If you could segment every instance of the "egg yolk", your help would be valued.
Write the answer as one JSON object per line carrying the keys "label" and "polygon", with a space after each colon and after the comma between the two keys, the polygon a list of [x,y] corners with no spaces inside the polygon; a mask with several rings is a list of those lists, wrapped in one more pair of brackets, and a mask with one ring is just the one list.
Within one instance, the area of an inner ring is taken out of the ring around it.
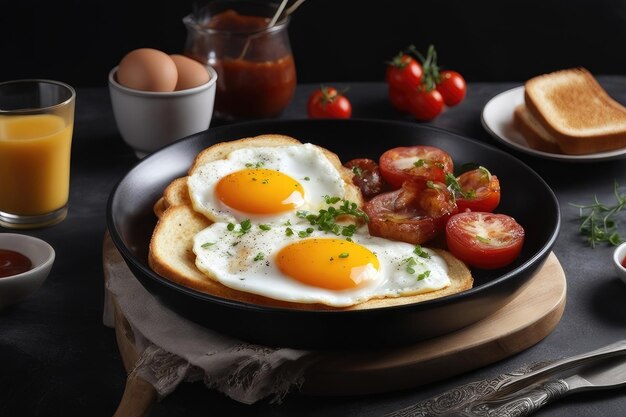
{"label": "egg yolk", "polygon": [[274,214],[293,210],[304,202],[304,189],[298,181],[289,176],[277,171],[258,168],[252,168],[234,172],[220,179],[216,186],[216,193],[219,199],[227,206],[241,212],[253,214]]}
{"label": "egg yolk", "polygon": [[347,240],[328,238],[301,240],[286,246],[279,251],[276,257],[278,268],[286,275],[305,284],[317,287],[333,290],[343,290],[357,287],[366,281],[375,280],[379,267],[379,261],[375,254],[363,246]]}

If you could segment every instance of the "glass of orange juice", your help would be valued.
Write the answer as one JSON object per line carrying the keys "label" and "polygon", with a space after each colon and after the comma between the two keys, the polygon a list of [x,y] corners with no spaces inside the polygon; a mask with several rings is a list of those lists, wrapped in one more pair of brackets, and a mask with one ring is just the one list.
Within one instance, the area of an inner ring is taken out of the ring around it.
{"label": "glass of orange juice", "polygon": [[18,80],[0,83],[0,226],[9,228],[22,229],[49,226],[62,221],[67,215],[69,194],[71,142],[74,121],[75,91],[71,86],[60,82],[48,80]]}

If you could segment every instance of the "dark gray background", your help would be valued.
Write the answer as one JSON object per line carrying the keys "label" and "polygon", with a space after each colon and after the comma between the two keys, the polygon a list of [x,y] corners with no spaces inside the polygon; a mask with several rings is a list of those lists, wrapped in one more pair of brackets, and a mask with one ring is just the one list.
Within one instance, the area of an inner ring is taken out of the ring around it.
{"label": "dark gray background", "polygon": [[[290,25],[290,34],[300,82],[378,81],[384,78],[384,62],[412,43],[424,52],[431,42],[437,46],[441,65],[460,71],[468,81],[520,81],[541,73],[572,66],[585,66],[595,74],[626,74],[626,2],[622,0],[519,0],[507,1],[485,0],[409,1],[307,0],[294,15]],[[74,0],[4,2],[0,16],[0,80],[29,77],[54,78],[77,86],[106,86],[107,73],[130,50],[141,47],[157,48],[169,53],[182,53],[186,36],[182,18],[192,11],[194,4],[204,5],[207,1],[141,0],[78,1]]]}

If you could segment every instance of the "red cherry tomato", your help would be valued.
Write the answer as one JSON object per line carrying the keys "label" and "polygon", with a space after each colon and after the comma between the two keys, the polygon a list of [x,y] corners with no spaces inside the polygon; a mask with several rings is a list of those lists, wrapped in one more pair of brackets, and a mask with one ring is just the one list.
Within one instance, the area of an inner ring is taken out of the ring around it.
{"label": "red cherry tomato", "polygon": [[394,189],[400,188],[405,181],[414,180],[444,182],[447,173],[453,172],[453,162],[451,156],[446,152],[438,148],[430,146],[411,146],[409,147],[399,147],[390,149],[382,154],[379,161],[379,166],[384,180]]}
{"label": "red cherry tomato", "polygon": [[450,107],[459,104],[465,98],[466,92],[466,83],[463,77],[458,72],[449,70],[440,71],[440,80],[436,87],[436,88],[441,94],[445,105]]}
{"label": "red cherry tomato", "polygon": [[408,95],[406,91],[389,86],[388,96],[391,104],[396,110],[404,113],[408,113],[410,111],[410,107]]}
{"label": "red cherry tomato", "polygon": [[457,178],[457,182],[460,188],[456,201],[460,211],[464,211],[468,209],[472,211],[492,212],[498,205],[500,201],[500,186],[498,178],[490,173],[487,169],[480,167],[480,168],[465,172]]}
{"label": "red cherry tomato", "polygon": [[352,107],[350,101],[342,94],[332,87],[322,87],[316,90],[310,95],[307,106],[308,116],[311,118],[350,118],[352,113]]}
{"label": "red cherry tomato", "polygon": [[507,215],[482,212],[462,212],[452,216],[447,223],[446,230],[446,239],[449,251],[460,260],[473,267],[484,269],[494,269],[503,267],[513,262],[519,255],[523,245],[525,233],[523,227],[516,222],[513,218]]}
{"label": "red cherry tomato", "polygon": [[429,91],[427,89],[420,87],[409,95],[409,105],[411,114],[419,121],[430,121],[437,117],[443,110],[444,101],[442,95],[436,88]]}
{"label": "red cherry tomato", "polygon": [[359,187],[364,198],[368,200],[382,192],[385,187],[378,165],[374,160],[363,158],[350,160],[343,165],[351,169],[354,174],[352,178],[353,183]]}
{"label": "red cherry tomato", "polygon": [[414,89],[420,86],[423,74],[422,66],[414,59],[408,55],[401,53],[394,57],[387,67],[386,74],[386,79],[390,87],[400,91]]}

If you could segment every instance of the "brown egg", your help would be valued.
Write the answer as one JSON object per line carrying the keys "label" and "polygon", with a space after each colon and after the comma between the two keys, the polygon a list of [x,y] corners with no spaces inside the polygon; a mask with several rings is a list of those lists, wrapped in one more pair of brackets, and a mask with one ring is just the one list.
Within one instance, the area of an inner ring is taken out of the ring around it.
{"label": "brown egg", "polygon": [[178,75],[178,81],[174,90],[182,90],[196,87],[208,82],[210,78],[208,71],[202,64],[195,60],[185,56],[177,54],[169,55],[177,67]]}
{"label": "brown egg", "polygon": [[172,59],[165,53],[156,49],[146,48],[141,48],[132,51],[125,55],[120,62],[117,72],[117,81],[122,85],[126,87],[138,90],[158,92],[169,92],[174,91],[178,78],[178,73],[176,65]]}

